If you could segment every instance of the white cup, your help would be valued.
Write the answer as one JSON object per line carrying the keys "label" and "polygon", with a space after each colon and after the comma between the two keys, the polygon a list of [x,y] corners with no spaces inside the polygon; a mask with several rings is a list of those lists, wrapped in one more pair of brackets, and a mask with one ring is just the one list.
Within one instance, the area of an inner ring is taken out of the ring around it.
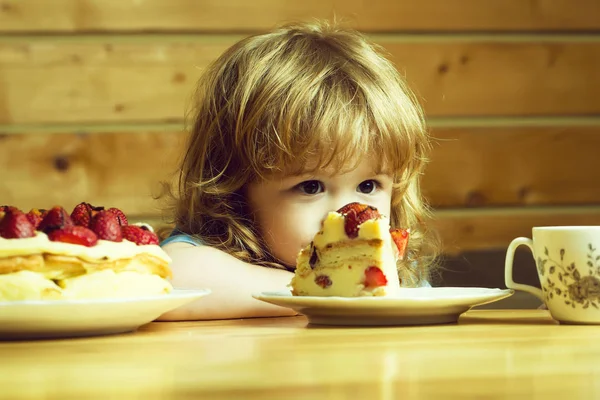
{"label": "white cup", "polygon": [[[554,227],[533,227],[532,232],[532,239],[521,237],[514,239],[510,244],[507,251],[505,262],[505,283],[508,288],[527,292],[533,294],[545,303],[553,318],[561,323],[580,324],[600,324],[600,226],[556,226]],[[515,283],[513,279],[513,262],[515,249],[522,244],[528,246],[532,251],[542,289],[523,284]]]}

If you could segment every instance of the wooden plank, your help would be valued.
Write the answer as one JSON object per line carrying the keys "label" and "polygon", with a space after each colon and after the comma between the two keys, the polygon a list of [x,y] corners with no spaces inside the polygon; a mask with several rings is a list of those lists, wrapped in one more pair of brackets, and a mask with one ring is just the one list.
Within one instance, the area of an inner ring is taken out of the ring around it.
{"label": "wooden plank", "polygon": [[159,180],[168,178],[178,156],[183,136],[176,132],[146,132],[82,133],[31,133],[0,135],[0,203],[14,205],[26,210],[36,207],[48,208],[58,204],[70,209],[83,200],[96,205],[121,207],[126,213],[157,214],[161,205],[152,198],[160,192]]}
{"label": "wooden plank", "polygon": [[431,130],[435,140],[430,163],[423,177],[423,190],[435,208],[454,207],[518,206],[570,204],[600,204],[600,170],[597,166],[597,154],[600,147],[600,119],[593,124],[580,126],[551,126],[551,121],[541,126],[522,126],[436,127]]}
{"label": "wooden plank", "polygon": [[600,110],[600,37],[588,42],[566,41],[497,41],[490,39],[479,41],[454,41],[435,43],[416,43],[382,42],[399,69],[404,72],[411,87],[417,92],[428,116],[463,116],[467,115],[486,116],[524,116],[558,114],[567,115],[597,114]]}
{"label": "wooden plank", "polygon": [[[600,171],[597,167],[597,150],[600,146],[600,121],[594,125],[551,127],[439,127],[432,129],[437,142],[431,156],[432,160],[423,177],[423,191],[437,209],[449,208],[578,205],[600,205]],[[0,203],[11,203],[27,209],[62,204],[70,208],[80,201],[122,207],[129,213],[153,214],[160,206],[151,198],[158,188],[157,183],[175,169],[184,139],[185,133],[173,129],[145,130],[137,130],[61,133],[50,131],[34,131],[0,135]]]}
{"label": "wooden plank", "polygon": [[218,56],[233,40],[195,43],[191,42],[140,43],[122,42],[68,42],[39,40],[0,42],[0,102],[0,123],[120,121],[148,120],[155,121],[182,120],[186,102],[191,96],[194,84],[200,74],[200,69]]}
{"label": "wooden plank", "polygon": [[248,1],[244,0],[144,0],[3,0],[0,9],[0,32],[53,32],[158,31],[241,31],[245,32],[265,30],[283,21],[301,19],[342,17],[360,29],[367,31],[448,31],[481,30],[485,31],[564,30],[588,30],[600,28],[600,4],[595,0],[540,0],[534,1],[512,0],[423,0],[419,2],[408,0],[305,0],[301,1],[261,0]]}
{"label": "wooden plank", "polygon": [[[141,38],[123,37],[88,37],[63,40],[56,38],[21,38],[0,40],[0,124],[28,123],[170,121],[180,121],[189,105],[194,85],[203,67],[240,37],[190,36],[146,36]],[[522,116],[556,114],[569,115],[600,114],[600,36],[581,41],[562,39],[539,41],[498,40],[491,37],[479,40],[465,38],[443,39],[436,36],[428,38],[380,36],[376,40],[385,47],[422,100],[429,116],[500,115]]]}
{"label": "wooden plank", "polygon": [[506,249],[513,238],[524,236],[531,237],[531,228],[537,226],[561,226],[600,225],[600,206],[592,207],[504,208],[491,210],[487,209],[477,210],[459,210],[437,211],[433,225],[438,232],[443,242],[444,253],[453,255],[468,251],[477,251],[495,249]]}

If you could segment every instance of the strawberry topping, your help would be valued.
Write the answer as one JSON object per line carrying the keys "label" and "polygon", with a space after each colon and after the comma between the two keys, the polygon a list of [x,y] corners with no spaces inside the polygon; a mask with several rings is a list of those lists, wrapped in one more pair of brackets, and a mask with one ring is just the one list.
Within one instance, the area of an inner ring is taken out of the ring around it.
{"label": "strawberry topping", "polygon": [[29,211],[26,215],[28,219],[34,227],[37,230],[40,224],[47,213],[47,211],[46,210],[34,208]]}
{"label": "strawberry topping", "polygon": [[23,211],[18,208],[13,206],[3,205],[4,206],[0,206],[0,220],[4,214],[5,213],[9,211],[17,213],[22,213]]}
{"label": "strawberry topping", "polygon": [[117,217],[118,223],[119,221],[120,226],[126,226],[128,225],[128,221],[124,213],[120,209],[116,208],[109,208],[108,211],[113,213]]}
{"label": "strawberry topping", "polygon": [[107,210],[102,210],[95,215],[90,224],[90,229],[97,235],[99,239],[117,242],[121,242],[123,237],[117,216],[113,213]]}
{"label": "strawberry topping", "polygon": [[47,212],[43,219],[38,226],[38,230],[45,232],[47,234],[54,230],[61,229],[68,226],[72,226],[73,223],[69,215],[64,208],[59,206],[55,206]]}
{"label": "strawberry topping", "polygon": [[359,213],[363,211],[368,207],[370,207],[368,205],[356,202],[351,202],[353,203],[349,203],[337,210],[337,212],[345,216],[348,212],[353,211],[356,213]]}
{"label": "strawberry topping", "polygon": [[83,226],[89,228],[91,221],[100,211],[104,210],[104,207],[97,207],[85,202],[83,202],[75,206],[71,214],[71,218],[75,225]]}
{"label": "strawberry topping", "polygon": [[89,247],[93,246],[97,243],[98,239],[97,235],[94,232],[87,228],[82,226],[69,226],[64,228],[55,230],[49,233],[48,236],[49,240],[61,242],[81,245]]}
{"label": "strawberry topping", "polygon": [[26,238],[35,236],[35,229],[25,214],[20,211],[9,210],[2,213],[5,214],[0,221],[0,236],[9,239]]}
{"label": "strawberry topping", "polygon": [[358,237],[359,226],[367,220],[376,219],[381,216],[376,208],[368,205],[354,202],[346,205],[338,210],[339,213],[345,216],[345,231],[348,237],[353,238]]}
{"label": "strawberry topping", "polygon": [[123,238],[127,240],[135,243],[138,245],[158,245],[159,241],[157,235],[149,230],[147,228],[133,225],[129,225],[121,227]]}
{"label": "strawberry topping", "polygon": [[387,279],[382,270],[374,266],[370,266],[365,271],[365,287],[372,287],[385,286],[387,283]]}
{"label": "strawberry topping", "polygon": [[408,242],[409,238],[409,229],[391,229],[390,232],[393,240],[397,247],[400,259],[403,259],[405,255]]}

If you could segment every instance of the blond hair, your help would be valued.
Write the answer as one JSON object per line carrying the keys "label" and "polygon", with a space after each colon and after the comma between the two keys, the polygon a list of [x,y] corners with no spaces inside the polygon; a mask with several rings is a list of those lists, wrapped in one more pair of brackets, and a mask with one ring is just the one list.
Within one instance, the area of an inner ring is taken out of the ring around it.
{"label": "blond hair", "polygon": [[210,65],[198,82],[193,120],[179,176],[177,200],[172,205],[175,226],[181,231],[191,235],[244,261],[265,265],[278,265],[267,249],[254,225],[244,192],[246,185],[275,175],[305,169],[307,161],[317,159],[314,170],[331,166],[340,170],[353,168],[365,152],[380,154],[381,168],[394,177],[392,200],[391,226],[411,229],[407,260],[398,269],[406,284],[417,284],[427,277],[437,250],[425,223],[430,213],[420,194],[419,179],[425,165],[430,144],[420,107],[398,72],[379,48],[358,32],[319,22],[288,25],[268,33],[251,36],[232,46]]}

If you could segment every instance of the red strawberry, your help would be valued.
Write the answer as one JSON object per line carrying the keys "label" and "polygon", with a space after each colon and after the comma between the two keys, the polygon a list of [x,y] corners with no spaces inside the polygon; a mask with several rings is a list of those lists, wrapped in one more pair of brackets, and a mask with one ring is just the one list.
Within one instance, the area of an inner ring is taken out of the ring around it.
{"label": "red strawberry", "polygon": [[88,203],[82,202],[74,207],[73,211],[72,211],[70,216],[72,220],[75,225],[80,226],[88,227],[91,219],[91,212],[92,206]]}
{"label": "red strawberry", "polygon": [[38,226],[38,230],[45,232],[47,234],[54,230],[63,228],[68,226],[72,226],[73,223],[69,215],[64,208],[59,206],[55,206],[47,212]]}
{"label": "red strawberry", "polygon": [[387,283],[387,279],[383,272],[380,268],[374,266],[370,266],[365,271],[365,287],[372,287],[385,286]]}
{"label": "red strawberry", "polygon": [[46,212],[46,210],[34,208],[29,211],[26,215],[28,219],[34,227],[36,229],[37,229],[44,217]]}
{"label": "red strawberry", "polygon": [[325,275],[318,275],[315,279],[315,283],[319,286],[325,289],[326,288],[332,285],[332,282],[329,276]]}
{"label": "red strawberry", "polygon": [[121,228],[117,216],[107,210],[98,211],[98,214],[94,216],[90,223],[90,227],[99,239],[117,242],[121,242],[123,237],[122,238]]}
{"label": "red strawberry", "polygon": [[358,215],[360,222],[361,223],[366,222],[364,221],[380,218],[381,216],[377,209],[369,206],[369,207],[364,210],[360,213]]}
{"label": "red strawberry", "polygon": [[127,226],[128,224],[127,218],[126,217],[124,213],[120,209],[116,208],[109,208],[108,211],[111,212],[117,216],[118,221],[121,226]]}
{"label": "red strawberry", "polygon": [[380,214],[376,208],[368,205],[358,203],[350,203],[338,210],[338,212],[345,216],[345,231],[349,238],[357,238],[359,226],[364,222],[368,220],[379,218]]}
{"label": "red strawberry", "polygon": [[13,206],[3,205],[4,206],[0,206],[0,213],[6,213],[7,211],[16,212],[23,212],[18,208]]}
{"label": "red strawberry", "polygon": [[6,214],[7,212],[22,213],[22,211],[18,208],[13,206],[3,205],[4,206],[0,206],[0,222]]}
{"label": "red strawberry", "polygon": [[354,238],[358,237],[358,232],[360,223],[357,215],[354,210],[350,210],[345,216],[344,226],[346,234],[350,238]]}
{"label": "red strawberry", "polygon": [[337,212],[343,215],[345,215],[352,210],[356,213],[358,213],[362,211],[368,207],[366,204],[362,204],[357,202],[353,202],[347,204],[339,209]]}
{"label": "red strawberry", "polygon": [[98,239],[97,235],[94,232],[87,228],[82,226],[68,226],[61,229],[53,230],[48,236],[50,241],[56,241],[61,242],[81,245],[89,247],[93,246],[97,243]]}
{"label": "red strawberry", "polygon": [[152,232],[145,227],[130,225],[121,227],[123,238],[127,240],[135,243],[138,245],[159,245],[159,240],[156,234]]}
{"label": "red strawberry", "polygon": [[409,238],[409,229],[391,229],[390,232],[393,240],[398,248],[399,258],[402,259],[404,258]]}
{"label": "red strawberry", "polygon": [[104,207],[96,207],[91,205],[90,203],[83,202],[75,206],[71,214],[71,218],[75,224],[80,226],[89,227],[91,221],[96,214],[104,209]]}
{"label": "red strawberry", "polygon": [[17,210],[14,212],[9,210],[4,212],[4,216],[0,222],[0,236],[7,239],[26,238],[35,236],[35,229],[23,212]]}

